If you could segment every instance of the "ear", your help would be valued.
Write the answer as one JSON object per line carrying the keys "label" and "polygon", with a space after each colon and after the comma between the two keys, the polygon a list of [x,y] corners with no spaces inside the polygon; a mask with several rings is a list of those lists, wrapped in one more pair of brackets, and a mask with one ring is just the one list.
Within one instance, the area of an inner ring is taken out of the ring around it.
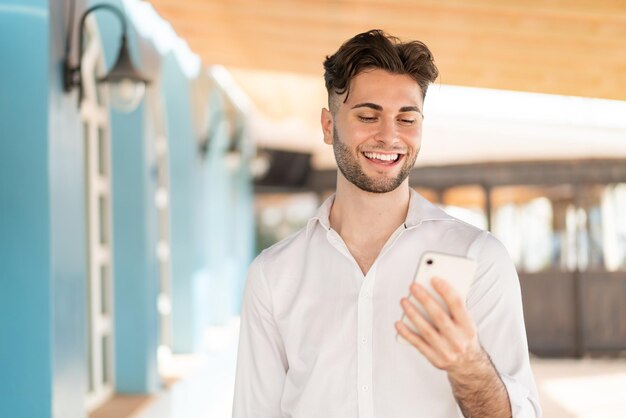
{"label": "ear", "polygon": [[334,124],[333,117],[331,113],[327,108],[323,108],[321,112],[321,124],[323,133],[324,141],[327,144],[331,145],[333,142],[333,128]]}

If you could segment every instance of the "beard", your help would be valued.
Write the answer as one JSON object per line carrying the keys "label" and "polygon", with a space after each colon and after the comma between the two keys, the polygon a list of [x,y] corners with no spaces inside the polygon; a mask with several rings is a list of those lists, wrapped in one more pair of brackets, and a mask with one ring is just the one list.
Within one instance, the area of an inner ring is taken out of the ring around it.
{"label": "beard", "polygon": [[393,177],[380,176],[379,178],[372,178],[365,174],[360,165],[358,159],[351,151],[341,140],[335,127],[333,127],[333,149],[337,164],[339,169],[346,179],[360,189],[367,192],[374,193],[387,193],[392,191],[399,187],[409,175],[415,163],[418,152],[412,154],[408,153],[403,156],[404,161],[400,171],[397,176]]}

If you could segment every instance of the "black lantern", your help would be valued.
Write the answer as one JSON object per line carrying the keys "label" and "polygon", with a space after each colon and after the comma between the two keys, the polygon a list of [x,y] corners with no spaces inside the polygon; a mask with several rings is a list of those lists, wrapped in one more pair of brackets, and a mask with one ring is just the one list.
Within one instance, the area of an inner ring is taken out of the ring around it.
{"label": "black lantern", "polygon": [[66,92],[70,92],[74,86],[79,88],[79,107],[83,98],[83,92],[81,76],[81,65],[83,53],[83,33],[86,17],[91,13],[99,9],[106,9],[118,17],[122,26],[122,34],[118,56],[111,70],[103,77],[96,80],[101,83],[109,83],[111,90],[111,102],[114,108],[123,112],[132,112],[141,101],[145,92],[145,88],[149,81],[136,70],[132,62],[128,48],[127,37],[127,26],[125,17],[116,7],[106,4],[100,4],[87,9],[80,19],[79,30],[79,57],[77,66],[71,66],[69,56],[72,30],[69,31],[64,66],[64,88]]}

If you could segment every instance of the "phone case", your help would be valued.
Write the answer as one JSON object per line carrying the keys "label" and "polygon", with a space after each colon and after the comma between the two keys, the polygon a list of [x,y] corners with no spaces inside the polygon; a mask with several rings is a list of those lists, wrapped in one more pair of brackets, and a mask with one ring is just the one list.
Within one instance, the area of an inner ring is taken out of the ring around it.
{"label": "phone case", "polygon": [[[435,277],[446,280],[464,300],[466,298],[475,275],[477,267],[477,261],[463,257],[434,252],[425,252],[421,258],[414,281],[422,285],[441,305],[448,312],[447,306],[443,300],[435,290],[431,287],[431,279]],[[432,321],[419,302],[414,298],[412,294],[409,294],[409,299],[432,325]],[[417,333],[417,331],[408,317],[403,314],[402,321],[411,329]],[[398,334],[398,340],[406,343],[406,341]]]}

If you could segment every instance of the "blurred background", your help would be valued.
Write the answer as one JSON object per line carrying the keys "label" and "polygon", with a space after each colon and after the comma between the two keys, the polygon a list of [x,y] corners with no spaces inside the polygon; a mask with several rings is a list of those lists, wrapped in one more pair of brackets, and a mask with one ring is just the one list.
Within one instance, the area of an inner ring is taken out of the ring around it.
{"label": "blurred background", "polygon": [[626,3],[621,0],[267,0],[0,0],[0,393],[0,418],[230,417],[239,315],[247,267],[258,252],[301,228],[335,187],[336,171],[332,150],[323,143],[319,127],[320,109],[326,106],[322,61],[354,34],[377,27],[403,39],[420,39],[432,49],[441,75],[427,93],[422,151],[409,180],[412,187],[456,217],[490,231],[504,243],[519,271],[530,351],[546,417],[625,417],[626,354]]}

